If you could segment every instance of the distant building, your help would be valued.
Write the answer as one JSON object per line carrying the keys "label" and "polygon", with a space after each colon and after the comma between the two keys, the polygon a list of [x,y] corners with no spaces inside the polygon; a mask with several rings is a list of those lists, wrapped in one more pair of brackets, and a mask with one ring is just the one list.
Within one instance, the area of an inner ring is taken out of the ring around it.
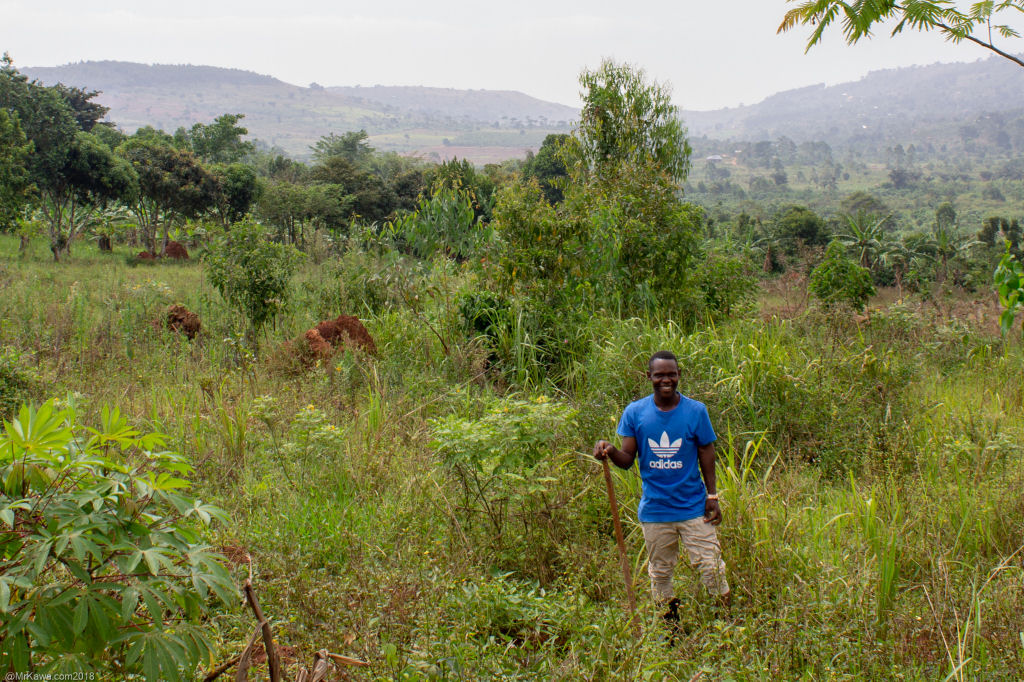
{"label": "distant building", "polygon": [[715,154],[710,156],[706,157],[706,161],[710,163],[716,163],[722,161],[723,157],[720,155]]}

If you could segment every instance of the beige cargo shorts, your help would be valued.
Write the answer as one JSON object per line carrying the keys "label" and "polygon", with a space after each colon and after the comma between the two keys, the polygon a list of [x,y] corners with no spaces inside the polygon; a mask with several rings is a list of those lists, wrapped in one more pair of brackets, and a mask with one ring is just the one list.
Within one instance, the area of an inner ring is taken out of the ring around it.
{"label": "beige cargo shorts", "polygon": [[715,525],[704,522],[703,516],[691,520],[680,522],[642,523],[643,531],[649,557],[649,571],[654,599],[660,603],[671,599],[674,595],[672,583],[673,573],[679,557],[679,540],[683,543],[692,565],[700,570],[702,583],[712,595],[725,595],[730,589],[725,576],[726,566],[721,556],[721,549]]}

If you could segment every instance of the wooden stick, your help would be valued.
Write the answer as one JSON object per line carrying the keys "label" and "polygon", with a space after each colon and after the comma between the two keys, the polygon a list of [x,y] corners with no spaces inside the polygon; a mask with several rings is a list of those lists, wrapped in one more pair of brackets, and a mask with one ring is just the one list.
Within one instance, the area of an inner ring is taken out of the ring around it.
{"label": "wooden stick", "polygon": [[222,674],[238,663],[241,659],[241,655],[238,655],[213,669],[203,678],[203,682],[212,682]]}
{"label": "wooden stick", "polygon": [[325,654],[336,661],[347,665],[360,667],[364,667],[370,665],[367,662],[357,659],[329,652]]}
{"label": "wooden stick", "polygon": [[273,639],[272,630],[259,605],[252,587],[251,578],[247,578],[244,587],[245,596],[258,621],[262,634],[270,675],[271,682],[281,682],[281,674],[280,663]]}
{"label": "wooden stick", "polygon": [[620,560],[634,632],[639,637],[640,629],[636,616],[636,600],[633,588],[633,582],[630,565],[625,547],[623,533],[620,520],[617,501],[609,464],[607,457],[602,460],[603,471],[607,489]]}

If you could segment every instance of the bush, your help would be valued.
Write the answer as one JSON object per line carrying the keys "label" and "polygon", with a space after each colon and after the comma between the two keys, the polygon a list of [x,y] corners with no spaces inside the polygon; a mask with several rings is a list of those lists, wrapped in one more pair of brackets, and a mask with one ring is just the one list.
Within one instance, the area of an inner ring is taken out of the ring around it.
{"label": "bush", "polygon": [[72,408],[63,409],[50,400],[37,410],[23,406],[0,440],[0,521],[7,531],[0,535],[0,669],[74,675],[116,672],[123,676],[141,675],[147,680],[192,680],[199,662],[210,660],[211,642],[200,622],[214,597],[227,604],[235,600],[236,592],[219,556],[202,543],[199,530],[225,514],[187,494],[190,466],[181,455],[163,450],[164,436],[132,429],[117,409],[104,408],[99,428],[85,428]]}
{"label": "bush", "polygon": [[827,248],[824,260],[811,271],[809,286],[811,293],[828,307],[842,302],[857,310],[862,310],[871,296],[875,294],[870,272],[847,257],[843,245],[837,241],[833,241]]}
{"label": "bush", "polygon": [[551,543],[549,533],[557,489],[554,485],[552,456],[570,450],[575,433],[575,410],[542,396],[532,400],[509,398],[493,401],[477,418],[454,415],[432,421],[432,446],[439,455],[445,471],[457,485],[461,499],[460,510],[464,516],[463,528],[470,533],[482,531],[483,537],[472,538],[474,545],[488,548],[500,565],[521,570],[539,579],[549,580],[554,576],[550,563],[558,548]]}
{"label": "bush", "polygon": [[268,322],[272,322],[285,307],[289,297],[290,280],[302,256],[294,247],[271,242],[261,226],[250,224],[239,224],[218,240],[205,257],[209,279],[229,304],[244,314],[250,324],[250,337],[254,339]]}

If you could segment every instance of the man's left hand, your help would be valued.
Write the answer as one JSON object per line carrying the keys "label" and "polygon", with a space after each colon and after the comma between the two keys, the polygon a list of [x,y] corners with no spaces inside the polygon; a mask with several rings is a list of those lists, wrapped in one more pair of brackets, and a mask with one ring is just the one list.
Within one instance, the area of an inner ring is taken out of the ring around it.
{"label": "man's left hand", "polygon": [[710,499],[706,499],[705,506],[704,523],[710,523],[717,526],[722,522],[722,514],[718,500]]}

